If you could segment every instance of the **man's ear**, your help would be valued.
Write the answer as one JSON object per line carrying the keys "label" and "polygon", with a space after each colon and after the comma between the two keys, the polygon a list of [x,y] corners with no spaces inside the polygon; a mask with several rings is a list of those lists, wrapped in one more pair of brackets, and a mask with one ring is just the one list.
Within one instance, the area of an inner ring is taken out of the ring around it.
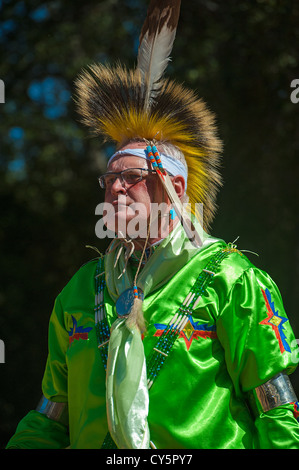
{"label": "man's ear", "polygon": [[172,183],[177,194],[180,199],[182,198],[182,197],[185,193],[185,181],[183,177],[184,176],[178,175],[171,178],[172,179]]}

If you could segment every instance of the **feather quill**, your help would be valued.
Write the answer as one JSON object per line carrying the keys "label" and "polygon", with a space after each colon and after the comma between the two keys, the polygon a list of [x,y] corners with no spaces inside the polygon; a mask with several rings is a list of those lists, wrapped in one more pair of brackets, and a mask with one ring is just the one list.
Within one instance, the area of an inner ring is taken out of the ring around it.
{"label": "feather quill", "polygon": [[175,190],[169,176],[165,171],[164,175],[160,170],[156,170],[161,181],[166,191],[175,211],[178,216],[181,223],[189,239],[196,248],[201,248],[203,241],[200,235],[193,224],[189,215],[184,207]]}
{"label": "feather quill", "polygon": [[144,104],[145,109],[149,108],[153,100],[159,91],[160,88],[159,83],[168,65],[175,37],[179,17],[181,0],[151,0],[147,13],[147,16],[142,28],[139,40],[139,46],[137,58],[137,70],[141,75],[145,100]]}

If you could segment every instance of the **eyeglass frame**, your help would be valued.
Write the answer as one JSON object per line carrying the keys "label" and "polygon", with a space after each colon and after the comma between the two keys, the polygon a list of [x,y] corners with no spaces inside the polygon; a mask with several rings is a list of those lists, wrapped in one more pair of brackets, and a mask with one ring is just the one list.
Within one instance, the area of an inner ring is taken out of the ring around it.
{"label": "eyeglass frame", "polygon": [[[108,175],[117,175],[115,179],[112,184],[116,181],[116,179],[120,178],[121,183],[123,187],[126,187],[131,186],[140,182],[144,178],[142,174],[142,171],[146,171],[152,174],[156,173],[156,170],[145,168],[128,168],[119,172],[109,172],[105,173],[99,177],[98,176],[98,181],[100,186],[102,189],[106,189],[106,187],[103,178]],[[141,170],[141,174],[139,179],[133,183],[127,183],[122,174],[131,170]]]}

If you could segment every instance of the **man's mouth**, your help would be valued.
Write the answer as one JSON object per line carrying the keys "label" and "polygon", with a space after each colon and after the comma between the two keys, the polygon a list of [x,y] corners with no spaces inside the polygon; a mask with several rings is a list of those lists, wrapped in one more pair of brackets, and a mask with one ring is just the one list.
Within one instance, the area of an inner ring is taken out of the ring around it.
{"label": "man's mouth", "polygon": [[128,205],[122,202],[116,201],[115,201],[113,203],[112,201],[112,205],[115,207],[116,206],[126,206]]}
{"label": "man's mouth", "polygon": [[120,197],[118,198],[113,201],[112,200],[112,204],[114,207],[119,206],[126,206],[128,205],[127,202],[126,198],[122,197]]}

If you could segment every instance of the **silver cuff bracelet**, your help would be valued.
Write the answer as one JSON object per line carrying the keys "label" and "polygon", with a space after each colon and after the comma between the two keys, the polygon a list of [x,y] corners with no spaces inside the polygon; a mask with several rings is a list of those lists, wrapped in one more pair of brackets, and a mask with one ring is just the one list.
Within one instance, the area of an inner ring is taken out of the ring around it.
{"label": "silver cuff bracelet", "polygon": [[281,405],[296,402],[297,398],[289,378],[287,374],[283,372],[275,376],[271,379],[249,392],[248,393],[248,399],[250,407],[256,417],[263,412],[266,412]]}
{"label": "silver cuff bracelet", "polygon": [[54,402],[49,400],[43,395],[36,409],[36,411],[47,416],[48,418],[61,423],[65,425],[68,425],[68,414],[67,403],[62,403]]}

